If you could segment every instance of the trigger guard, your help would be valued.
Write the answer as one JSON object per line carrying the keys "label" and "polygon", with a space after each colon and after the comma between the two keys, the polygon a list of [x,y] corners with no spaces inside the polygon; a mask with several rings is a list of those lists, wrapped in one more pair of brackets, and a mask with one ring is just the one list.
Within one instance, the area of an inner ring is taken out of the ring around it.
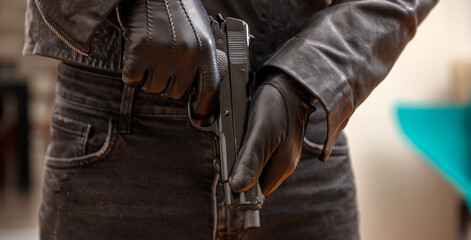
{"label": "trigger guard", "polygon": [[218,131],[217,119],[210,125],[206,127],[202,127],[195,123],[192,117],[191,109],[191,105],[192,95],[191,93],[188,98],[187,110],[188,112],[188,118],[190,125],[196,129],[201,131],[212,132],[217,135]]}

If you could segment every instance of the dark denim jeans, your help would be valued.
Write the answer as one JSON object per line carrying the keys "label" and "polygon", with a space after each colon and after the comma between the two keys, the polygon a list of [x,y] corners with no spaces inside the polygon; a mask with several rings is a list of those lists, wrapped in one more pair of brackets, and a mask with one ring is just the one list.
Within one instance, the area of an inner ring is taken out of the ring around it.
{"label": "dark denim jeans", "polygon": [[61,63],[58,69],[58,81],[56,89],[55,108],[51,124],[52,139],[48,147],[42,189],[42,203],[39,216],[41,239],[91,240],[102,239],[318,239],[358,239],[358,223],[355,190],[345,137],[340,138],[328,162],[322,163],[317,161],[325,135],[325,115],[321,110],[311,115],[303,150],[303,155],[296,171],[266,201],[261,212],[261,229],[243,230],[242,213],[227,210],[223,205],[223,193],[213,166],[216,151],[211,133],[199,132],[188,125],[185,102],[164,100],[158,95],[147,94],[124,86],[119,76],[89,71]]}

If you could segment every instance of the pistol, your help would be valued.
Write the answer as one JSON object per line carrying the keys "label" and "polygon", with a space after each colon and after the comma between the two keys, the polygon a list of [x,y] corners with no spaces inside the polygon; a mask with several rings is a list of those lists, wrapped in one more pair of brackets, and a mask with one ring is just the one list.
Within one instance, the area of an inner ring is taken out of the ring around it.
{"label": "pistol", "polygon": [[258,181],[252,188],[245,192],[237,193],[233,192],[229,185],[229,179],[245,134],[247,117],[251,96],[251,88],[252,72],[250,66],[251,53],[250,48],[251,37],[248,24],[242,20],[234,18],[224,18],[219,13],[216,19],[209,17],[213,34],[216,42],[219,72],[221,77],[219,99],[219,110],[217,114],[217,118],[211,126],[205,127],[198,126],[193,120],[191,116],[191,94],[189,98],[188,109],[189,122],[192,126],[201,131],[209,131],[214,133],[217,146],[217,153],[219,160],[219,172],[224,191],[225,205],[228,208],[243,211],[245,228],[253,228],[260,227],[260,220],[259,211],[263,205],[264,198]]}

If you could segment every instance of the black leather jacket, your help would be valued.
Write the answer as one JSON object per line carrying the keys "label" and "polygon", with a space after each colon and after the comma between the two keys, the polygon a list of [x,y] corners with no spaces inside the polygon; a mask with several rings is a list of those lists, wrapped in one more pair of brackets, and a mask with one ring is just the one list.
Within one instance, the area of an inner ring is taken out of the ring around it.
{"label": "black leather jacket", "polygon": [[[243,19],[248,23],[255,38],[253,44],[255,67],[274,66],[284,71],[303,85],[320,101],[327,114],[328,133],[321,160],[326,160],[337,138],[354,111],[386,76],[406,44],[414,36],[417,27],[439,0],[201,0],[209,14],[213,16],[217,13]],[[26,38],[23,53],[27,55],[41,55],[109,71],[120,72],[123,52],[122,47],[123,41],[115,9],[120,0],[63,0],[59,2],[50,0],[29,0],[26,16]]]}

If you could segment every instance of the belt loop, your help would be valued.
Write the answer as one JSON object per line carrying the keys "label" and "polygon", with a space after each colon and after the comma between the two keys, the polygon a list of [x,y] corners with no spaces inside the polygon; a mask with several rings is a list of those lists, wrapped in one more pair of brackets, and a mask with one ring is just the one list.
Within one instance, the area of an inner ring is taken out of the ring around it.
{"label": "belt loop", "polygon": [[121,103],[120,112],[120,116],[119,120],[118,131],[119,133],[128,134],[131,132],[132,107],[133,103],[134,93],[135,89],[126,85],[124,85],[124,86]]}

